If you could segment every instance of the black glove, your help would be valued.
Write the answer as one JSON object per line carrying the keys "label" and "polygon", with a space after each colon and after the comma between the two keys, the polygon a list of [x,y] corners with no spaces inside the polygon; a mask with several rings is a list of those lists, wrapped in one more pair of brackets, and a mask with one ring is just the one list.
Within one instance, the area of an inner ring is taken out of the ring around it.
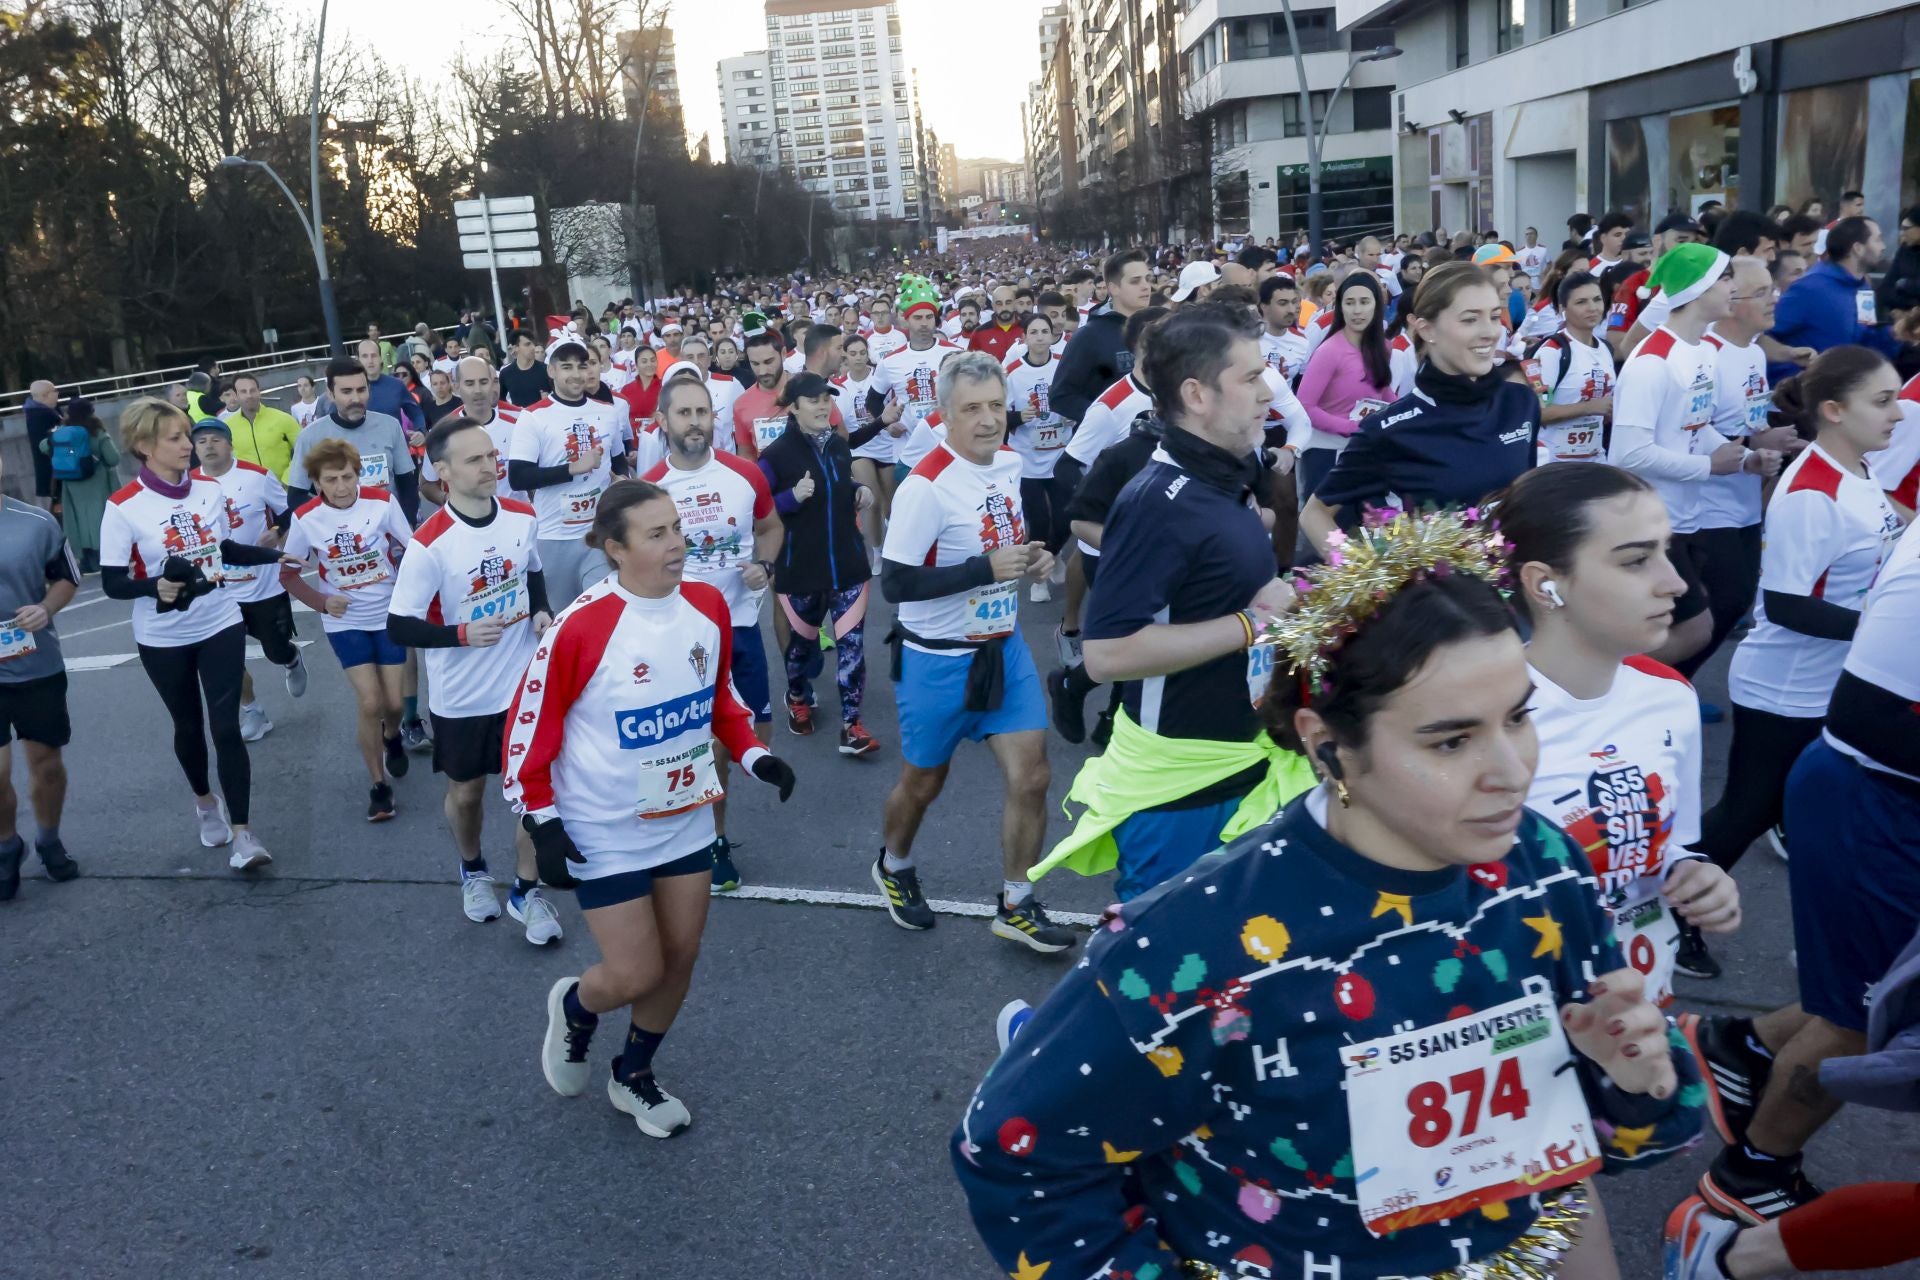
{"label": "black glove", "polygon": [[186,611],[195,600],[218,589],[218,584],[209,580],[197,564],[181,556],[167,556],[163,562],[160,578],[181,584],[183,588],[171,604],[163,603],[156,604],[156,611]]}
{"label": "black glove", "polygon": [[778,788],[779,800],[784,803],[790,798],[797,780],[791,767],[778,757],[768,754],[756,760],[751,770],[756,778]]}
{"label": "black glove", "polygon": [[580,882],[569,872],[568,863],[585,864],[586,859],[578,850],[560,818],[538,821],[531,814],[522,818],[522,826],[529,834],[535,849],[538,874],[541,881],[557,889],[574,889]]}

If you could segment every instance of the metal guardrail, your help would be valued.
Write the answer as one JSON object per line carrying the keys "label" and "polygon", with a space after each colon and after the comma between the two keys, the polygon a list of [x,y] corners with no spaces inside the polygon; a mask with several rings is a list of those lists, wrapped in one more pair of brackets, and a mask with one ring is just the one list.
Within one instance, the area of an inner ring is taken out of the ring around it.
{"label": "metal guardrail", "polygon": [[[195,371],[196,365],[181,365],[59,384],[57,388],[61,402],[76,396],[93,398],[155,394],[164,395],[168,389]],[[220,361],[220,373],[225,378],[241,373],[264,374],[325,359],[329,350],[326,343],[305,347],[238,357]],[[26,390],[0,394],[0,416],[19,413],[28,399]],[[382,335],[382,341],[398,342],[413,337],[414,330]],[[433,330],[438,336],[448,333],[458,326],[446,325]]]}

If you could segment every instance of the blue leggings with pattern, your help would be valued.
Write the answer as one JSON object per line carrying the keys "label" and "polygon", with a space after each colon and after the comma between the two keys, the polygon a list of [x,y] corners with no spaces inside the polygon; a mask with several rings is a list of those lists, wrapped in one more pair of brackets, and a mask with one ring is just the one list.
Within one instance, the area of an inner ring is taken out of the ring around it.
{"label": "blue leggings with pattern", "polygon": [[778,596],[792,630],[783,656],[790,702],[813,704],[812,680],[823,668],[820,629],[831,616],[837,679],[843,723],[849,726],[859,721],[865,682],[864,632],[869,584],[865,582],[849,590]]}

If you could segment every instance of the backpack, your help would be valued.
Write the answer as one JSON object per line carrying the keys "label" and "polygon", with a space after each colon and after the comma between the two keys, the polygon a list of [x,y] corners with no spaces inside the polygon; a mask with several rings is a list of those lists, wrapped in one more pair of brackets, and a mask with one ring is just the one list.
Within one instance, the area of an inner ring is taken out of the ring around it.
{"label": "backpack", "polygon": [[92,449],[90,433],[86,427],[78,424],[67,424],[56,428],[50,438],[51,474],[54,479],[68,481],[82,481],[91,479],[99,463]]}
{"label": "backpack", "polygon": [[1538,352],[1546,343],[1557,341],[1562,350],[1567,354],[1562,360],[1559,372],[1552,386],[1546,388],[1544,401],[1550,403],[1559,384],[1565,379],[1573,361],[1573,342],[1565,328],[1536,340],[1525,349],[1523,360],[1530,361],[1537,361]]}

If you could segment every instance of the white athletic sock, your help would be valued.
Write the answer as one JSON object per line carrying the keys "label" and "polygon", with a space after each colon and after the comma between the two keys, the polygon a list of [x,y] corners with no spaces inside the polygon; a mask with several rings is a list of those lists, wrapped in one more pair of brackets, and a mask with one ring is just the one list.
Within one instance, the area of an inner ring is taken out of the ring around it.
{"label": "white athletic sock", "polygon": [[911,856],[903,857],[897,857],[889,850],[883,849],[882,865],[884,870],[890,873],[897,873],[904,870],[910,869],[915,865]]}
{"label": "white athletic sock", "polygon": [[1010,907],[1016,906],[1032,896],[1033,888],[1032,883],[1024,880],[1003,880],[1003,900]]}

